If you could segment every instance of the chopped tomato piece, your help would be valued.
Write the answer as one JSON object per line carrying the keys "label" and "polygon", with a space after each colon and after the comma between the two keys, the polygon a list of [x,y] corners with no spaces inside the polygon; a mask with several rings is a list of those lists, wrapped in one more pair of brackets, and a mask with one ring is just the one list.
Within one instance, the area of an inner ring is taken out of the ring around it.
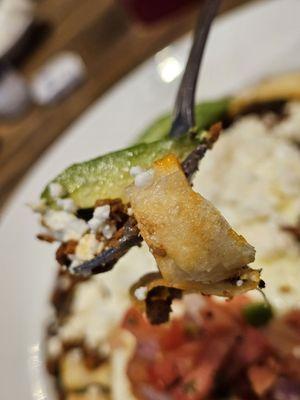
{"label": "chopped tomato piece", "polygon": [[278,370],[277,366],[275,362],[271,363],[269,363],[262,365],[255,365],[251,366],[248,370],[248,377],[255,393],[259,396],[264,395],[275,383],[278,376]]}

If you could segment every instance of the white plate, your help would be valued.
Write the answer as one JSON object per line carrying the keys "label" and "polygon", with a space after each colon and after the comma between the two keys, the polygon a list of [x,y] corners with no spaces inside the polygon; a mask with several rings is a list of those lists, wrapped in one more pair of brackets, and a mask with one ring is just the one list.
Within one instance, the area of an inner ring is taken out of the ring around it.
{"label": "white plate", "polygon": [[[54,276],[53,247],[36,241],[34,237],[38,229],[34,216],[24,203],[35,200],[46,182],[70,163],[88,158],[126,145],[151,121],[158,115],[171,107],[178,82],[166,83],[160,80],[155,59],[151,59],[124,80],[86,112],[32,169],[15,194],[4,213],[0,229],[1,264],[0,299],[1,314],[0,347],[0,398],[4,400],[40,400],[53,398],[47,391],[47,386],[41,363],[41,344],[48,298]],[[230,93],[267,75],[286,70],[300,68],[300,0],[269,0],[258,2],[225,15],[215,24],[210,38],[199,89],[200,97],[215,97]],[[189,40],[184,39],[169,48],[170,54],[182,64],[187,51]]]}

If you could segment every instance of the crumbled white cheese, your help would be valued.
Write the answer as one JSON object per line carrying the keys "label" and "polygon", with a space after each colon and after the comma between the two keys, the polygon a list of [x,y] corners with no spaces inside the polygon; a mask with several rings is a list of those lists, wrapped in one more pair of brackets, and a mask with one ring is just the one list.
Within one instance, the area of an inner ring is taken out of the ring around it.
{"label": "crumbled white cheese", "polygon": [[153,181],[154,175],[154,171],[153,169],[149,169],[149,170],[141,172],[135,176],[135,186],[139,188],[142,188],[150,186]]}
{"label": "crumbled white cheese", "polygon": [[97,219],[102,222],[104,222],[109,218],[110,212],[110,205],[102,205],[104,206],[96,207],[93,214],[93,217]]}
{"label": "crumbled white cheese", "polygon": [[100,226],[102,226],[102,222],[98,220],[99,219],[92,217],[94,218],[92,218],[88,221],[88,225],[91,231],[95,233],[99,230]]}
{"label": "crumbled white cheese", "polygon": [[72,308],[73,314],[65,325],[60,330],[60,336],[66,341],[85,337],[86,343],[93,348],[98,347],[101,342],[107,337],[108,332],[111,332],[116,320],[120,318],[118,308],[122,308],[115,302],[115,298],[109,296],[109,288],[103,283],[95,279],[91,279],[88,281],[83,283],[77,287]]}
{"label": "crumbled white cheese", "polygon": [[28,203],[28,205],[34,212],[42,214],[46,211],[47,207],[45,199],[41,199],[38,202],[34,203]]}
{"label": "crumbled white cheese", "polygon": [[[107,339],[120,323],[125,311],[130,305],[130,299],[128,295],[129,288],[140,278],[141,274],[157,270],[154,259],[146,249],[146,245],[141,248],[134,248],[118,262],[118,267],[104,274],[92,276],[89,280],[78,285],[75,290],[73,302],[71,308],[71,315],[60,329],[59,335],[64,342],[83,338],[88,345],[94,348],[98,348],[107,343]],[[127,271],[120,280],[120,269]]]}
{"label": "crumbled white cheese", "polygon": [[170,316],[171,319],[177,319],[183,317],[186,311],[186,308],[184,303],[181,298],[179,301],[178,299],[174,299],[172,302],[172,312]]}
{"label": "crumbled white cheese", "polygon": [[146,299],[148,290],[147,291],[147,287],[142,286],[138,288],[137,288],[134,293],[135,297],[140,301],[144,301]]}
{"label": "crumbled white cheese", "polygon": [[240,287],[243,286],[244,283],[243,280],[240,279],[236,281],[236,286]]}
{"label": "crumbled white cheese", "polygon": [[292,102],[287,104],[286,108],[286,112],[289,118],[285,118],[274,127],[273,133],[280,136],[280,137],[300,142],[300,102]]}
{"label": "crumbled white cheese", "polygon": [[[120,343],[122,340],[123,346],[115,348],[112,354],[111,361],[112,377],[111,375],[112,389],[112,400],[135,400],[136,398],[132,393],[132,389],[129,381],[127,377],[127,373],[128,363],[132,356],[134,351],[136,342],[133,336],[128,331],[122,330],[119,335]],[[163,400],[162,396],[160,400]]]}
{"label": "crumbled white cheese", "polygon": [[143,172],[144,172],[144,169],[142,167],[138,166],[134,166],[130,168],[130,175],[135,178],[138,175]]}
{"label": "crumbled white cheese", "polygon": [[103,227],[102,232],[103,234],[106,239],[111,239],[113,235],[116,231],[116,230],[115,226],[107,224]]}
{"label": "crumbled white cheese", "polygon": [[56,202],[57,206],[63,210],[68,212],[70,213],[74,213],[77,211],[77,207],[74,202],[71,198],[66,198],[62,199],[58,198]]}
{"label": "crumbled white cheese", "polygon": [[201,315],[200,310],[202,310],[206,305],[205,301],[203,297],[196,293],[192,293],[184,296],[182,301],[183,301],[187,314],[190,316],[196,321],[202,322],[201,319]]}
{"label": "crumbled white cheese", "polygon": [[105,223],[109,217],[110,213],[110,206],[108,205],[103,205],[105,206],[96,207],[94,211],[93,216],[88,222],[89,228],[90,226],[91,231],[95,233],[103,229]]}
{"label": "crumbled white cheese", "polygon": [[46,226],[50,231],[56,240],[62,241],[75,240],[79,240],[88,229],[88,226],[84,220],[78,219],[75,215],[68,213],[65,211],[48,210],[42,217],[42,224]]}
{"label": "crumbled white cheese", "polygon": [[76,258],[74,258],[71,263],[69,267],[67,268],[70,273],[73,274],[75,273],[75,268],[79,266],[82,263]]}
{"label": "crumbled white cheese", "polygon": [[56,182],[53,182],[49,184],[49,190],[50,196],[54,199],[60,198],[66,194],[65,190],[62,185]]}
{"label": "crumbled white cheese", "polygon": [[56,336],[53,336],[49,338],[47,342],[47,352],[50,358],[58,358],[61,354],[63,349],[62,342],[60,338]]}
{"label": "crumbled white cheese", "polygon": [[[245,117],[228,130],[221,137],[214,147],[214,151],[210,153],[202,160],[200,169],[194,181],[194,188],[211,201],[225,216],[234,227],[243,234],[246,229],[246,239],[250,235],[259,257],[264,256],[269,257],[271,253],[277,253],[281,241],[284,249],[290,236],[279,227],[285,224],[295,224],[300,213],[300,163],[299,150],[287,141],[272,134],[257,117]],[[256,233],[251,235],[252,229]]]}
{"label": "crumbled white cheese", "polygon": [[75,348],[68,352],[68,356],[72,362],[77,363],[81,360],[83,356],[82,349],[80,348]]}
{"label": "crumbled white cheese", "polygon": [[80,261],[86,261],[92,259],[96,254],[98,249],[99,243],[96,238],[96,236],[92,233],[88,233],[90,234],[85,234],[79,241],[76,247],[75,253],[75,257]]}
{"label": "crumbled white cheese", "polygon": [[140,188],[149,186],[152,183],[154,175],[154,170],[152,169],[146,170],[139,166],[135,166],[130,169],[130,175],[134,178],[135,186],[140,187]]}
{"label": "crumbled white cheese", "polygon": [[[296,140],[300,138],[300,102],[288,105],[288,115],[283,121],[272,126],[267,126],[262,119],[255,116],[247,116],[237,122],[222,135],[212,151],[201,162],[201,167],[194,180],[194,189],[199,192],[219,209],[233,227],[247,239],[256,249],[256,259],[254,266],[262,269],[262,278],[267,282],[265,291],[270,300],[279,311],[290,307],[296,303],[300,304],[300,291],[297,284],[300,280],[300,248],[293,236],[282,229],[283,225],[296,225],[300,212],[300,157],[299,150],[289,138]],[[281,293],[280,288],[283,284],[288,284],[293,289],[288,293]]]}

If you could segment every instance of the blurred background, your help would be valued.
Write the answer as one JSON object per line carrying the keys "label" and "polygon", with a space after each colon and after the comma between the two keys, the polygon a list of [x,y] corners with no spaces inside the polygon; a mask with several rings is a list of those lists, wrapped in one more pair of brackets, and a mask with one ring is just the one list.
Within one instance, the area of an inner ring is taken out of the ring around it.
{"label": "blurred background", "polygon": [[[0,0],[0,209],[20,180],[32,165],[43,153],[65,130],[78,117],[98,98],[135,67],[192,29],[202,1],[198,0]],[[166,65],[161,57],[157,57],[158,69],[163,65],[168,72],[164,79],[174,79],[183,69],[169,60]],[[224,0],[221,12],[227,11],[233,7],[247,2],[247,0]]]}

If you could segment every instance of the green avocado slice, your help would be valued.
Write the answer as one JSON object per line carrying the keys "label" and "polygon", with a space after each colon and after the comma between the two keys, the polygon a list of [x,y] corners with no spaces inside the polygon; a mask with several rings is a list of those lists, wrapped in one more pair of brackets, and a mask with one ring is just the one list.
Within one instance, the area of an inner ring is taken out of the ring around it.
{"label": "green avocado slice", "polygon": [[[179,139],[171,139],[167,137],[170,125],[170,114],[159,120],[155,123],[138,139],[138,143],[131,147],[101,156],[97,158],[84,162],[72,165],[61,173],[50,183],[55,182],[61,184],[65,191],[67,197],[71,197],[75,203],[80,208],[86,208],[93,207],[96,200],[108,198],[112,199],[116,198],[120,198],[126,201],[125,188],[134,181],[129,172],[131,167],[136,166],[140,166],[146,169],[150,168],[154,161],[169,153],[173,153],[182,161],[201,141],[201,134],[198,134],[196,138],[192,139],[187,135]],[[228,109],[229,100],[225,99],[212,102],[199,104],[196,111],[198,128],[199,132],[216,122],[222,120]],[[55,202],[51,197],[48,184],[43,192],[41,197],[46,200],[47,204],[55,206]]]}
{"label": "green avocado slice", "polygon": [[[146,169],[150,168],[154,161],[169,153],[174,153],[181,161],[199,144],[199,140],[195,139],[193,140],[185,137],[177,140],[165,139],[147,144],[143,143],[84,162],[72,165],[55,178],[52,182],[56,182],[62,185],[68,196],[72,198],[77,206],[81,208],[86,208],[94,206],[96,200],[108,198],[120,198],[126,201],[124,191],[126,187],[132,183],[133,179],[129,172],[131,167],[136,166],[140,166]],[[49,205],[53,202],[50,193],[48,184],[41,197],[45,199]]]}

